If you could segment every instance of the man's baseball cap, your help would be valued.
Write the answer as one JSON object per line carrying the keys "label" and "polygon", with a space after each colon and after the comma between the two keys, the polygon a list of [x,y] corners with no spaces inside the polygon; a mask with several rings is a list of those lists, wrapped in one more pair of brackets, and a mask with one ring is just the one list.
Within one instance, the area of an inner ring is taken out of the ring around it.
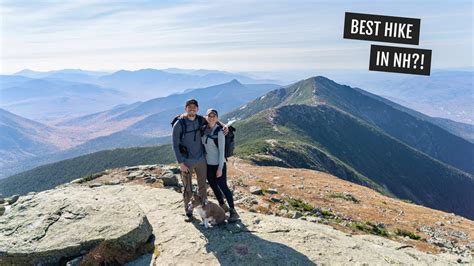
{"label": "man's baseball cap", "polygon": [[195,107],[198,107],[198,103],[197,100],[193,99],[190,99],[186,101],[185,107],[188,107],[186,106],[193,104],[197,106]]}
{"label": "man's baseball cap", "polygon": [[206,113],[206,115],[210,115],[208,114],[213,113],[216,114],[214,115],[218,117],[218,113],[217,110],[213,109],[214,108],[209,108]]}

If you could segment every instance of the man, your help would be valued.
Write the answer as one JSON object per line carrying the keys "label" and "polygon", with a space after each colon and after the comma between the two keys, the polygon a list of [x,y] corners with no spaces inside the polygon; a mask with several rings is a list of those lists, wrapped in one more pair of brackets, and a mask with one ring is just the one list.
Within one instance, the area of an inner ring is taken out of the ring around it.
{"label": "man", "polygon": [[[197,115],[198,110],[198,103],[196,99],[191,99],[185,102],[185,109],[186,115],[182,115],[173,123],[173,130],[172,139],[175,156],[180,166],[181,175],[183,184],[183,191],[184,205],[186,216],[185,221],[189,222],[193,220],[192,210],[188,210],[187,208],[192,196],[192,182],[191,184],[193,170],[196,173],[198,186],[198,193],[206,205],[207,201],[207,186],[206,182],[207,176],[207,165],[201,140],[201,127],[208,122],[201,116]],[[228,133],[228,127],[224,124],[224,132]]]}

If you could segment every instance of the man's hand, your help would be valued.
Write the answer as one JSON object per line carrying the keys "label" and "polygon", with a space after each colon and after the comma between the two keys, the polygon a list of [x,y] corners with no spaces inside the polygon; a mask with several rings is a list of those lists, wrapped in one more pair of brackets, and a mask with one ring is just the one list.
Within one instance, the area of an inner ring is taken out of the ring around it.
{"label": "man's hand", "polygon": [[183,163],[180,164],[180,169],[182,173],[187,173],[189,172],[189,168]]}
{"label": "man's hand", "polygon": [[218,178],[222,176],[222,170],[217,169],[219,170],[216,171],[216,178]]}
{"label": "man's hand", "polygon": [[224,135],[227,135],[229,132],[229,127],[225,124],[223,124],[223,129]]}
{"label": "man's hand", "polygon": [[179,119],[183,119],[188,118],[188,117],[187,113],[183,113],[179,115]]}
{"label": "man's hand", "polygon": [[227,125],[220,121],[217,121],[217,124],[221,126],[223,129],[224,135],[227,135],[229,133],[229,129],[228,125]]}

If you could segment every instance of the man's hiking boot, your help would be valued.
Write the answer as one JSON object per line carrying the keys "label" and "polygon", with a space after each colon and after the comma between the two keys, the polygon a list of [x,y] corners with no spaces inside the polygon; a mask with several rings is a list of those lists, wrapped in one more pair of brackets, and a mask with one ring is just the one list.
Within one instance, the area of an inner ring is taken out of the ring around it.
{"label": "man's hiking boot", "polygon": [[229,211],[230,215],[228,219],[228,222],[235,222],[239,220],[240,220],[240,216],[239,216],[234,208],[230,208]]}
{"label": "man's hiking boot", "polygon": [[187,211],[186,216],[184,220],[186,222],[192,222],[194,219],[193,213],[192,212],[188,212]]}
{"label": "man's hiking boot", "polygon": [[229,212],[229,208],[226,203],[222,203],[224,204],[220,204],[220,206],[225,212]]}

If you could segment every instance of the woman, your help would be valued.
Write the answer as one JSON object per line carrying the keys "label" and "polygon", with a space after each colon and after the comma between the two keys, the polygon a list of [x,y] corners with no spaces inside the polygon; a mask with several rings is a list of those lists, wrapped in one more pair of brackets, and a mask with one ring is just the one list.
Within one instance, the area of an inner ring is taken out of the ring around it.
{"label": "woman", "polygon": [[[207,179],[221,207],[225,210],[229,210],[230,215],[228,221],[234,222],[240,219],[234,207],[233,195],[227,184],[227,171],[225,159],[225,137],[222,128],[217,124],[218,118],[218,112],[214,109],[208,109],[206,113],[207,127],[206,125],[202,135],[202,142],[206,151],[207,171]],[[229,204],[229,208],[226,206],[222,195],[224,194],[228,204]],[[215,140],[217,138],[217,146]]]}

